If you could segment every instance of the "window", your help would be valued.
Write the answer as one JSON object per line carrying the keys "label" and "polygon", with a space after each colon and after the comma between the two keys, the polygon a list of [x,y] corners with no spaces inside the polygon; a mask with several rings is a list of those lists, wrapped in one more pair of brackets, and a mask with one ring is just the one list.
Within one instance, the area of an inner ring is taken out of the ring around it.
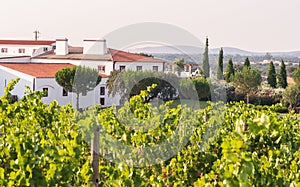
{"label": "window", "polygon": [[8,51],[8,49],[6,48],[1,48],[1,53],[7,53]]}
{"label": "window", "polygon": [[105,104],[105,98],[100,98],[100,103],[103,107]]}
{"label": "window", "polygon": [[68,96],[68,92],[64,89],[61,91],[63,91],[62,94],[64,96]]}
{"label": "window", "polygon": [[153,71],[158,71],[158,66],[153,66]]}
{"label": "window", "polygon": [[120,67],[120,71],[125,70],[125,66],[120,66],[119,69]]}
{"label": "window", "polygon": [[100,87],[100,95],[105,95],[105,87]]}
{"label": "window", "polygon": [[33,49],[33,55],[35,53],[37,49]]}
{"label": "window", "polygon": [[44,88],[42,89],[44,93],[45,92],[43,96],[44,97],[48,97],[48,88]]}
{"label": "window", "polygon": [[48,51],[48,49],[49,48],[45,47],[43,49],[44,52]]}
{"label": "window", "polygon": [[99,65],[98,68],[98,72],[101,73],[105,73],[105,66],[103,65]]}
{"label": "window", "polygon": [[25,53],[25,49],[21,48],[19,49],[19,53]]}
{"label": "window", "polygon": [[142,66],[136,66],[136,70],[138,71],[142,71]]}

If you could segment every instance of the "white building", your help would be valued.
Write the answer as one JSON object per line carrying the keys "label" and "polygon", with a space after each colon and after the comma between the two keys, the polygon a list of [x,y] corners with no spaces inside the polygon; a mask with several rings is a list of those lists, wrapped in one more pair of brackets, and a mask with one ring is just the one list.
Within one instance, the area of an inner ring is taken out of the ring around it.
{"label": "white building", "polygon": [[[97,69],[102,78],[101,82],[95,89],[84,96],[80,95],[80,108],[85,108],[92,105],[99,104],[103,106],[110,106],[113,104],[118,104],[119,98],[118,96],[114,98],[108,96],[108,91],[106,87],[106,82],[111,71],[121,69],[163,71],[165,61],[130,53],[118,50],[106,48],[106,40],[83,40],[83,47],[73,47],[68,45],[68,39],[58,39],[54,44],[49,42],[48,46],[39,48],[29,56],[13,56],[0,58],[0,95],[3,95],[4,88],[11,79],[20,78],[20,80],[12,94],[20,98],[24,96],[25,89],[25,85],[29,86],[33,91],[38,90],[47,90],[48,94],[42,98],[45,103],[49,103],[54,100],[58,101],[61,106],[71,102],[74,107],[76,103],[75,93],[67,93],[55,82],[55,73],[62,68],[82,65]],[[2,44],[0,39],[0,47],[6,48],[4,44]],[[13,48],[19,48],[16,44]],[[45,47],[50,50],[42,50]],[[32,41],[33,45],[37,41]],[[29,45],[30,41],[26,41]]]}
{"label": "white building", "polygon": [[0,40],[0,58],[11,57],[30,57],[36,55],[34,54],[39,54],[53,49],[53,45],[55,44],[55,40]]}

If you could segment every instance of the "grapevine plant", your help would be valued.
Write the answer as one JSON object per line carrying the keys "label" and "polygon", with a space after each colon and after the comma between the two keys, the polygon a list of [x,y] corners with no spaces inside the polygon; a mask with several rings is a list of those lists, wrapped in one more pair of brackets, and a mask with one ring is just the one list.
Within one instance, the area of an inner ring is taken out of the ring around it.
{"label": "grapevine plant", "polygon": [[[121,107],[114,107],[98,110],[97,106],[93,107],[81,114],[75,111],[71,105],[61,106],[55,101],[49,104],[44,104],[41,100],[43,92],[32,92],[28,90],[26,96],[14,103],[10,102],[11,91],[17,82],[17,79],[9,84],[0,100],[0,186],[90,186],[93,171],[90,162],[90,141],[93,137],[92,132],[96,124],[100,127],[99,186],[156,186],[160,187],[177,186],[300,186],[300,125],[299,114],[292,112],[285,114],[280,114],[276,112],[279,105],[267,107],[259,107],[241,102],[237,102],[225,104],[209,102],[206,108],[195,110],[183,105],[174,106],[169,103],[157,105],[145,101],[147,97],[147,91],[142,91],[141,94],[133,97]],[[146,153],[145,149],[161,145],[166,141],[170,141],[169,146],[162,146],[156,150],[159,154],[164,151],[172,153],[168,158],[161,155]],[[173,139],[178,139],[179,145],[171,144]]]}

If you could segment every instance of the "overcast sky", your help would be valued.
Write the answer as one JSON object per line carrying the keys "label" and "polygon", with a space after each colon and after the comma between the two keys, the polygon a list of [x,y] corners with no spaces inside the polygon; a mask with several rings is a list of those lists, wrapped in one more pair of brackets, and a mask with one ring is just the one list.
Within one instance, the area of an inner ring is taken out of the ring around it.
{"label": "overcast sky", "polygon": [[300,0],[294,0],[184,0],[71,0],[9,0],[5,1],[1,1],[0,8],[1,27],[0,32],[0,38],[33,38],[33,30],[38,29],[41,33],[41,39],[53,39],[65,37],[69,39],[72,44],[81,44],[81,40],[85,38],[97,38],[113,31],[123,26],[143,22],[158,22],[172,24],[187,30],[203,41],[207,35],[210,41],[211,47],[220,47],[224,46],[235,47],[247,50],[256,51],[287,51],[300,50],[300,20]]}

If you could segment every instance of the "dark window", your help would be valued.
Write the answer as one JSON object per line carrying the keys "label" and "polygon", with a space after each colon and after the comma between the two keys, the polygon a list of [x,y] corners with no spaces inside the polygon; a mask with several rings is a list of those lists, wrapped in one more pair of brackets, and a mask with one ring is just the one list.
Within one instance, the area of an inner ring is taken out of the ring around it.
{"label": "dark window", "polygon": [[99,65],[98,68],[98,72],[101,73],[105,73],[105,66],[103,65]]}
{"label": "dark window", "polygon": [[158,66],[153,66],[153,71],[158,71]]}
{"label": "dark window", "polygon": [[8,49],[6,48],[1,48],[1,53],[7,53],[8,51]]}
{"label": "dark window", "polygon": [[64,96],[68,96],[68,93],[64,88],[62,94]]}
{"label": "dark window", "polygon": [[125,70],[125,66],[120,66],[119,69],[120,67],[120,71]]}
{"label": "dark window", "polygon": [[19,53],[25,53],[25,49],[21,48],[19,49]]}
{"label": "dark window", "polygon": [[48,51],[48,49],[49,48],[45,47],[43,49],[44,52]]}
{"label": "dark window", "polygon": [[48,88],[44,88],[42,89],[44,93],[45,92],[43,96],[44,97],[48,97]]}
{"label": "dark window", "polygon": [[100,95],[105,95],[105,87],[100,87]]}
{"label": "dark window", "polygon": [[105,98],[100,98],[100,103],[103,107],[105,104]]}
{"label": "dark window", "polygon": [[142,66],[136,66],[136,70],[138,71],[142,71]]}

